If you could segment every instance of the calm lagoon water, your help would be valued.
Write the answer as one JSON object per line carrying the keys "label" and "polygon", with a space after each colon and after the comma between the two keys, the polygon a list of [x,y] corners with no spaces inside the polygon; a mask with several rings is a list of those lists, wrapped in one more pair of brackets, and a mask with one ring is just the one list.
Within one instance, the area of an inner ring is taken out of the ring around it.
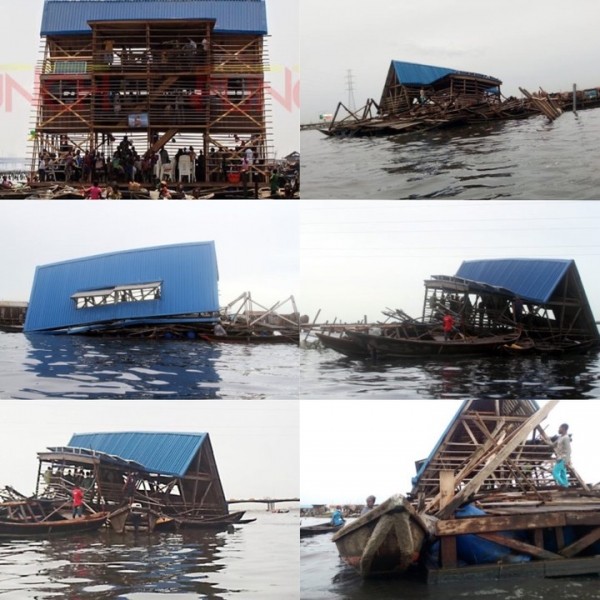
{"label": "calm lagoon water", "polygon": [[62,398],[69,399],[317,399],[375,398],[386,399],[479,398],[600,398],[600,359],[597,353],[559,357],[542,357],[538,356],[390,361],[350,360],[332,351],[286,345],[271,346],[221,345],[182,341],[161,341],[86,338],[74,336],[30,335],[0,333],[0,397],[10,399]]}
{"label": "calm lagoon water", "polygon": [[65,538],[34,541],[21,540],[0,542],[0,599],[5,600],[88,599],[151,600],[166,594],[172,599],[190,600],[195,599],[228,600],[234,598],[253,600],[298,599],[299,562],[297,510],[282,514],[255,511],[246,514],[257,519],[254,523],[236,527],[235,532],[192,532],[119,535],[108,531]]}
{"label": "calm lagoon water", "polygon": [[600,398],[600,355],[596,353],[558,357],[527,356],[448,358],[397,360],[351,360],[329,349],[306,348],[302,353],[300,398],[320,398],[439,399],[491,398],[556,399]]}
{"label": "calm lagoon water", "polygon": [[600,172],[597,168],[597,141],[600,135],[600,108],[574,113],[566,113],[551,123],[541,116],[521,121],[508,121],[443,130],[406,137],[398,136],[371,138],[329,138],[317,131],[305,131],[301,133],[302,155],[302,197],[306,199],[442,199],[575,199],[600,199]]}
{"label": "calm lagoon water", "polygon": [[167,399],[171,398],[210,399],[228,398],[239,399],[298,399],[298,374],[299,348],[293,345],[257,346],[166,340],[162,341],[95,338],[76,336],[34,335],[0,333],[0,397],[19,399],[44,398],[97,399]]}

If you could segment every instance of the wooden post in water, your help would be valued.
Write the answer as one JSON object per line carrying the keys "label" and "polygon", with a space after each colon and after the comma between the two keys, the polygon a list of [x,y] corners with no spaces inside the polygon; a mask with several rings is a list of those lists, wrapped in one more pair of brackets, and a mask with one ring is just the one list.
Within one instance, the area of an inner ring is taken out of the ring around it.
{"label": "wooden post in water", "polygon": [[575,114],[577,114],[577,110],[576,93],[577,87],[575,83],[573,85],[572,107],[574,115]]}

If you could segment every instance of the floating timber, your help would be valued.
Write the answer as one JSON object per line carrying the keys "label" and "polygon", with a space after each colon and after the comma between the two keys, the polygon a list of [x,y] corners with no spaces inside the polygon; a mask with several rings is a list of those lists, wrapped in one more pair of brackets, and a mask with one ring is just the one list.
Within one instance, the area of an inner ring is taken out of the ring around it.
{"label": "floating timber", "polygon": [[[523,98],[505,97],[500,92],[501,80],[487,75],[447,68],[392,60],[380,101],[370,98],[360,110],[351,110],[340,101],[328,126],[322,126],[319,131],[329,136],[363,136],[407,134],[468,124],[504,120],[522,119],[541,114],[552,120],[558,118],[570,103],[570,98],[562,94],[548,94],[542,90],[533,94],[520,87]],[[598,90],[588,90],[579,96],[579,107],[590,107],[598,105]]]}

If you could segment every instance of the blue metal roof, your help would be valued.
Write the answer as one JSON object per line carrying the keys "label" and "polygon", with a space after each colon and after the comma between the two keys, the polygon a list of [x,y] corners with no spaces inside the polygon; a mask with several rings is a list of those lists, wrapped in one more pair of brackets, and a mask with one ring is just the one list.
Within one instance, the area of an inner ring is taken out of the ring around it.
{"label": "blue metal roof", "polygon": [[[209,241],[130,250],[76,259],[37,267],[24,326],[24,332],[55,330],[116,321],[133,320],[161,322],[167,318],[219,311],[218,292],[218,272],[214,242]],[[161,282],[161,296],[157,299],[138,302],[123,302],[78,309],[72,295],[84,291],[108,289],[114,286],[144,284]]]}
{"label": "blue metal roof", "polygon": [[88,23],[92,21],[169,20],[215,20],[214,33],[244,33],[262,35],[267,33],[266,9],[264,0],[46,0],[42,17],[41,32],[42,36],[92,33]]}
{"label": "blue metal roof", "polygon": [[455,276],[466,279],[495,286],[506,288],[521,298],[541,303],[547,303],[569,269],[575,266],[574,260],[554,259],[494,259],[490,260],[480,260],[464,261]]}
{"label": "blue metal roof", "polygon": [[497,79],[490,76],[476,73],[472,73],[449,68],[392,60],[392,66],[395,71],[399,83],[406,85],[430,85],[439,80],[451,74],[469,75],[488,80],[495,85],[502,83]]}
{"label": "blue metal roof", "polygon": [[117,456],[123,459],[134,461],[144,466],[148,472],[153,473],[183,477],[203,443],[209,438],[208,433],[173,433],[151,432],[113,432],[103,433],[74,434],[69,442],[68,446],[75,448],[83,448]]}

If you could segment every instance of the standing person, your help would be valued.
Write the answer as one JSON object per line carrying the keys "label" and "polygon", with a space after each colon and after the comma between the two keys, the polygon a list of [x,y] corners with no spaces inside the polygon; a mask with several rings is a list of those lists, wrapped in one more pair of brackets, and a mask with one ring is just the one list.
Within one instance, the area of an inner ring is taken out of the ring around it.
{"label": "standing person", "polygon": [[448,340],[454,328],[454,319],[451,314],[448,313],[443,316],[443,322],[444,340]]}
{"label": "standing person", "polygon": [[567,488],[569,487],[569,482],[568,478],[567,467],[570,463],[571,457],[571,442],[570,437],[568,434],[568,424],[564,423],[560,425],[558,432],[558,437],[554,443],[554,450],[556,457],[556,462],[552,472],[553,477],[559,486]]}
{"label": "standing person", "polygon": [[81,488],[76,484],[72,490],[72,504],[73,510],[72,514],[74,518],[83,516],[83,492]]}
{"label": "standing person", "polygon": [[41,183],[46,181],[46,161],[45,156],[41,153],[39,154],[38,171],[38,179]]}
{"label": "standing person", "polygon": [[522,328],[523,314],[523,308],[524,304],[522,299],[516,296],[513,300],[513,310],[514,320],[518,328]]}
{"label": "standing person", "polygon": [[363,508],[361,512],[361,516],[367,513],[374,508],[376,497],[373,495],[369,495],[366,499],[366,506],[364,507]]}
{"label": "standing person", "polygon": [[123,487],[123,496],[124,498],[123,503],[128,503],[130,506],[133,502],[136,486],[136,481],[134,473],[129,472],[126,477]]}
{"label": "standing person", "polygon": [[279,198],[279,176],[278,169],[273,169],[270,179],[270,186],[271,198]]}

